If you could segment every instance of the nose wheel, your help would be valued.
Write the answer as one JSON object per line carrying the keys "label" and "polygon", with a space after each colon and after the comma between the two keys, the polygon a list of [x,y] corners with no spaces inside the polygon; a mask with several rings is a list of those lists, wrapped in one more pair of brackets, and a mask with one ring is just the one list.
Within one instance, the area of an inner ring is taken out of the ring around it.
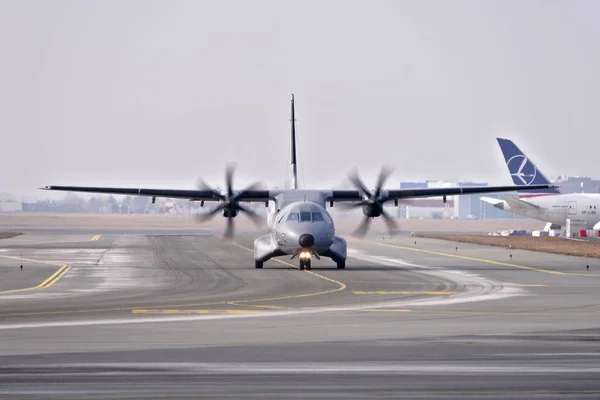
{"label": "nose wheel", "polygon": [[300,263],[299,266],[300,270],[311,270],[311,260],[309,259],[303,260],[305,259],[300,259]]}

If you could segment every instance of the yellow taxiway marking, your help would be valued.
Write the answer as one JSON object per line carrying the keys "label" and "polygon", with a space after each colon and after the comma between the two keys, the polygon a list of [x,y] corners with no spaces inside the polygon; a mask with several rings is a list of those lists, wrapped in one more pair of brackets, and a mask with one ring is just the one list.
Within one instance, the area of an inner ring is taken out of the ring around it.
{"label": "yellow taxiway marking", "polygon": [[[319,278],[335,284],[338,286],[336,289],[332,289],[324,291],[294,295],[267,298],[248,300],[243,300],[228,302],[228,304],[240,305],[239,303],[245,304],[250,303],[263,302],[298,298],[309,297],[339,292],[344,290],[348,287],[343,283],[334,279],[329,278],[318,273],[312,272],[313,271],[304,270],[304,272],[310,274]],[[296,265],[290,263],[276,258],[271,259],[287,266],[298,269]],[[236,243],[230,243],[239,248],[243,249],[247,251],[252,251],[252,250]]]}
{"label": "yellow taxiway marking", "polygon": [[44,315],[55,315],[85,313],[101,312],[116,311],[131,310],[131,308],[106,308],[102,309],[96,309],[74,310],[53,311],[31,312],[10,313],[4,314],[0,314],[0,317],[13,316],[21,316]]}
{"label": "yellow taxiway marking", "polygon": [[234,301],[230,301],[232,302],[227,302],[227,304],[236,306],[240,306],[258,308],[262,309],[281,310],[286,310],[290,308],[288,307],[280,306],[266,305],[246,304],[235,304],[238,302]]}
{"label": "yellow taxiway marking", "polygon": [[100,234],[96,235],[89,241],[95,241],[99,240],[102,235],[98,235]]}
{"label": "yellow taxiway marking", "polygon": [[63,266],[47,279],[35,288],[46,288],[50,287],[55,283],[63,276],[66,274],[71,267],[67,265],[63,265]]}
{"label": "yellow taxiway marking", "polygon": [[61,267],[56,271],[48,278],[36,286],[17,289],[8,290],[4,291],[0,291],[0,295],[5,294],[14,293],[39,289],[49,288],[65,275],[71,267],[67,265],[57,263],[15,256],[0,255],[1,258],[28,262],[48,265],[57,266]]}
{"label": "yellow taxiway marking", "polygon": [[[164,306],[159,306],[148,308],[148,310],[155,310],[159,311],[165,309],[173,309],[176,307],[191,307],[206,306],[223,305],[225,304],[242,307],[250,307],[270,309],[287,309],[286,307],[278,306],[271,306],[252,304],[253,303],[258,303],[282,300],[294,299],[329,294],[345,290],[348,287],[343,283],[314,272],[305,270],[303,271],[319,278],[335,284],[338,286],[337,288],[318,292],[305,293],[296,295],[281,296],[255,299],[228,301],[188,304]],[[296,265],[275,258],[273,260],[290,267],[298,269]],[[230,244],[246,251],[251,251],[253,250],[233,242]],[[123,308],[126,310],[130,310],[134,313],[135,308]],[[250,311],[259,312],[256,310],[248,310]]]}
{"label": "yellow taxiway marking", "polygon": [[61,278],[69,271],[71,267],[67,265],[63,265],[48,278],[38,285],[34,287],[23,288],[4,291],[0,291],[0,294],[16,293],[17,292],[28,291],[38,289],[43,289],[51,287],[54,284]]}
{"label": "yellow taxiway marking", "polygon": [[398,295],[396,294],[405,295],[452,295],[457,293],[453,291],[353,291],[352,294],[363,295]]}
{"label": "yellow taxiway marking", "polygon": [[229,309],[135,309],[131,310],[133,314],[252,314],[263,313],[262,311],[254,310],[243,310],[237,309],[233,310]]}
{"label": "yellow taxiway marking", "polygon": [[375,244],[381,246],[413,251],[448,257],[486,263],[496,265],[506,266],[526,270],[544,273],[559,275],[584,276],[600,276],[600,275],[581,273],[573,273],[551,270],[532,267],[516,264],[502,262],[491,260],[472,257],[458,255],[454,254],[435,251],[422,249],[411,247],[396,245],[374,241],[355,239],[368,243]]}
{"label": "yellow taxiway marking", "polygon": [[21,261],[25,261],[34,263],[50,265],[55,266],[62,266],[63,264],[61,263],[45,261],[27,258],[18,256],[14,256],[0,255],[1,258],[9,259],[14,260]]}

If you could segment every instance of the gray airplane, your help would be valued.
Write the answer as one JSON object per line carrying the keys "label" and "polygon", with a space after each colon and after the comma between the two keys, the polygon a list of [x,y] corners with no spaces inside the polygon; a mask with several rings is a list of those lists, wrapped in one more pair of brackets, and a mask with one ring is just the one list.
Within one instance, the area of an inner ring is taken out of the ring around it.
{"label": "gray airplane", "polygon": [[233,190],[233,166],[228,166],[225,174],[226,190],[219,192],[200,180],[198,190],[144,189],[101,187],[47,186],[41,189],[59,191],[70,191],[119,195],[150,196],[155,203],[156,197],[187,199],[200,202],[213,201],[218,202],[218,206],[208,213],[200,216],[200,222],[221,214],[228,220],[224,237],[230,239],[234,236],[233,218],[243,212],[256,222],[260,217],[253,210],[241,204],[247,202],[262,202],[268,207],[267,218],[268,233],[254,240],[254,259],[256,268],[263,268],[264,262],[274,257],[288,255],[299,259],[300,269],[311,269],[311,258],[329,257],[334,261],[339,269],[345,268],[347,253],[346,241],[335,234],[333,219],[326,209],[327,204],[332,207],[337,203],[345,203],[346,208],[361,208],[365,217],[355,232],[359,236],[366,234],[373,218],[382,217],[391,233],[396,229],[396,224],[384,209],[384,204],[393,201],[397,206],[399,200],[420,197],[443,197],[455,195],[544,189],[551,188],[549,184],[523,186],[505,186],[450,188],[436,188],[385,190],[383,186],[390,173],[389,169],[382,169],[374,190],[368,189],[356,173],[350,174],[350,181],[357,189],[349,190],[306,190],[298,188],[296,153],[296,139],[294,105],[294,95],[291,100],[291,148],[292,188],[283,190],[262,190],[258,184],[254,184],[242,190]]}

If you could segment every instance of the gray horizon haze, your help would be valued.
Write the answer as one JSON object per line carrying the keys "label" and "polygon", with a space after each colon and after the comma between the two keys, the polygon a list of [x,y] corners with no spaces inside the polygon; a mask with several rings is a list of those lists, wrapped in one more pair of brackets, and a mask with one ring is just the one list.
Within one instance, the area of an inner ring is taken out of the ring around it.
{"label": "gray horizon haze", "polygon": [[37,188],[46,185],[65,185],[192,188],[198,177],[221,187],[226,163],[237,162],[236,187],[258,180],[283,188],[289,175],[289,98],[295,93],[300,183],[305,188],[330,188],[341,183],[354,166],[372,187],[382,164],[396,169],[386,187],[397,187],[400,181],[432,179],[487,181],[491,184],[512,184],[495,139],[503,136],[514,140],[546,175],[598,175],[600,72],[600,2],[588,1],[249,1],[1,1],[0,6],[0,88],[0,129],[2,141],[0,191],[22,196],[49,197]]}

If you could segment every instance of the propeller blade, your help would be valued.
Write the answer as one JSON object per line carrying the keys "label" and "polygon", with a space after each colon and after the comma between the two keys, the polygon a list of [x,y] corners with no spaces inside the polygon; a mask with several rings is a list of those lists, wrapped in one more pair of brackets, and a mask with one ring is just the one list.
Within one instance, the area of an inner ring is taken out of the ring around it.
{"label": "propeller blade", "polygon": [[218,198],[220,200],[224,200],[226,196],[224,196],[205,182],[202,178],[198,178],[197,182],[196,183],[196,187],[200,190],[205,190],[210,191],[212,192],[214,197]]}
{"label": "propeller blade", "polygon": [[260,182],[256,182],[248,186],[241,191],[236,195],[236,198],[240,198],[246,195],[246,193],[250,191],[259,190],[263,188],[263,184]]}
{"label": "propeller blade", "polygon": [[353,233],[353,235],[360,237],[364,237],[367,232],[369,229],[371,222],[372,218],[368,217],[365,217],[362,222],[359,226]]}
{"label": "propeller blade", "polygon": [[341,209],[345,211],[348,211],[363,207],[367,202],[365,201],[361,201],[359,202],[347,203],[339,202],[341,203],[336,203],[336,207]]}
{"label": "propeller blade", "polygon": [[226,183],[227,194],[230,199],[233,195],[233,176],[235,169],[235,164],[228,164],[226,167],[226,177],[225,175]]}
{"label": "propeller blade", "polygon": [[364,193],[366,194],[366,196],[370,198],[372,194],[369,190],[365,185],[359,176],[356,170],[355,170],[349,174],[349,178],[352,184]]}
{"label": "propeller blade", "polygon": [[376,186],[374,198],[378,198],[385,183],[385,182],[389,176],[392,172],[391,168],[387,166],[383,166],[380,172]]}
{"label": "propeller blade", "polygon": [[234,224],[233,217],[228,217],[227,220],[227,225],[226,230],[224,234],[224,239],[231,240],[233,239],[234,235]]}
{"label": "propeller blade", "polygon": [[382,210],[382,216],[384,221],[387,226],[389,234],[392,235],[394,231],[398,230],[398,225],[394,219],[384,210]]}
{"label": "propeller blade", "polygon": [[213,218],[217,214],[225,208],[225,204],[219,204],[216,208],[207,213],[197,214],[195,215],[195,219],[197,223],[202,223],[207,221]]}
{"label": "propeller blade", "polygon": [[240,205],[238,205],[238,209],[244,213],[257,225],[261,224],[262,220],[262,218],[253,210]]}

